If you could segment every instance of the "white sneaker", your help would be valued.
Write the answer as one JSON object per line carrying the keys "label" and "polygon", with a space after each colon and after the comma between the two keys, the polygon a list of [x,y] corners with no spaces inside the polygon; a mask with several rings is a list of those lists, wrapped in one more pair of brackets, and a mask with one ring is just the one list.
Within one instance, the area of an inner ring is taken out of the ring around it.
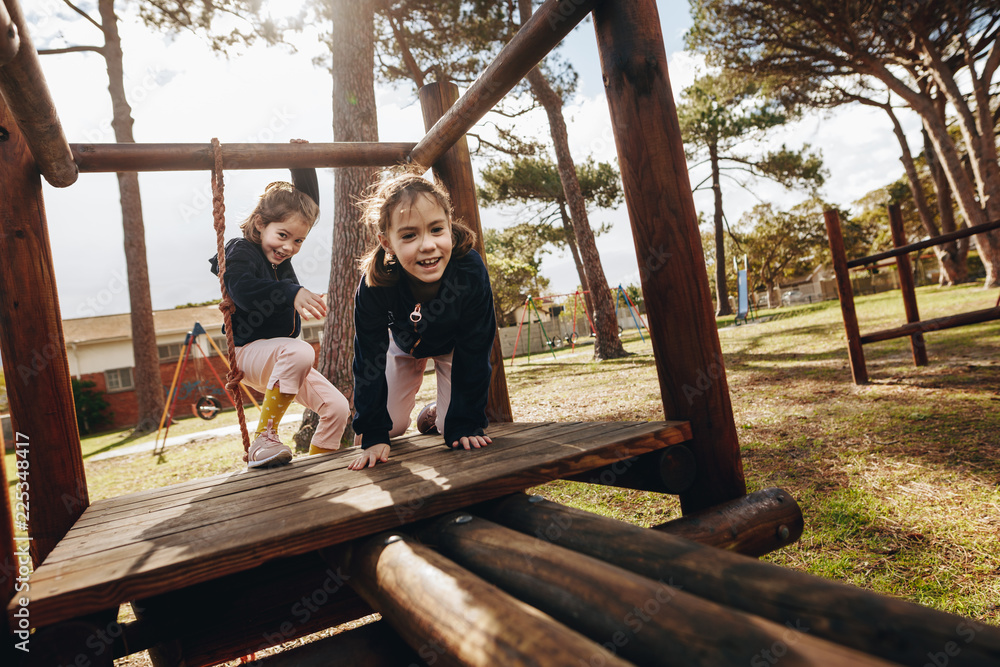
{"label": "white sneaker", "polygon": [[273,421],[269,420],[266,429],[255,438],[244,458],[247,462],[248,468],[273,467],[285,464],[291,461],[293,457],[291,449],[282,444],[272,426]]}

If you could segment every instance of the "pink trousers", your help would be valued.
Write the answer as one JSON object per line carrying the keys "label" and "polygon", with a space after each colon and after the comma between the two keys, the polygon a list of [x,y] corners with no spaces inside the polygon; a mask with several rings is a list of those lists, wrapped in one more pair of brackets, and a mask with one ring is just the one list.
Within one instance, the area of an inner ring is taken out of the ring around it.
{"label": "pink trousers", "polygon": [[315,354],[313,347],[305,341],[289,338],[275,338],[255,341],[236,349],[237,365],[245,373],[244,383],[262,393],[278,384],[281,393],[294,394],[296,401],[319,415],[319,422],[311,443],[317,447],[327,449],[338,449],[349,418],[349,405],[347,399],[320,373],[314,368]]}
{"label": "pink trousers", "polygon": [[[428,358],[415,358],[399,348],[390,335],[389,346],[386,357],[386,377],[388,389],[387,408],[393,424],[389,437],[399,436],[407,429],[411,421],[410,417],[416,402],[416,395],[421,385]],[[451,392],[451,376],[453,352],[445,355],[432,357],[437,381],[437,410],[436,425],[439,433],[444,433],[445,418],[450,404]]]}

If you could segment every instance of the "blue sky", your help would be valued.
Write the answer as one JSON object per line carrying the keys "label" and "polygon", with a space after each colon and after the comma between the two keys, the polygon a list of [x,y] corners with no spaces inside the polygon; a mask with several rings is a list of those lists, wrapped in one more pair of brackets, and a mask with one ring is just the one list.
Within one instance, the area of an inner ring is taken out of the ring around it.
{"label": "blue sky", "polygon": [[[301,36],[297,53],[278,48],[255,47],[228,59],[212,54],[196,36],[184,34],[170,38],[150,31],[126,15],[121,25],[126,64],[126,87],[133,109],[136,142],[209,142],[214,135],[224,142],[285,142],[294,137],[318,142],[331,141],[331,84],[327,70],[312,65],[311,58],[324,52],[312,33]],[[128,312],[128,301],[117,182],[113,174],[83,174],[75,185],[63,190],[44,187],[63,318],[71,318]],[[214,252],[208,172],[140,174],[153,305],[156,310],[218,297],[218,282],[208,271],[207,257]],[[898,149],[887,122],[871,111],[854,108],[827,118],[808,118],[772,140],[794,146],[807,142],[822,150],[832,175],[824,194],[844,207],[870,190],[899,176]],[[112,143],[110,103],[103,61],[94,53],[42,57],[42,65],[69,140],[73,143]],[[565,108],[574,158],[616,159],[592,26],[589,20],[566,38],[561,53],[580,73],[579,91]],[[332,171],[321,169],[322,217],[294,262],[303,284],[317,293],[327,290],[332,229]],[[597,240],[610,285],[638,283],[634,249],[624,205],[617,211],[593,211],[591,224],[612,223],[612,231]],[[417,141],[424,127],[414,93],[380,85],[377,90],[380,140]],[[683,51],[683,34],[690,24],[687,1],[660,2],[661,21],[675,96],[694,79],[698,61]],[[84,21],[65,22],[60,16],[72,17],[60,0],[43,0],[30,8],[31,32],[39,46],[46,43],[93,43],[101,35]],[[230,171],[226,177],[228,236],[238,235],[238,225],[268,181],[288,178],[287,171]],[[753,195],[739,191],[725,192],[727,217],[733,222],[759,198],[790,206],[802,197],[763,185]],[[578,281],[569,253],[547,254],[542,266],[554,292],[574,291]],[[482,210],[484,226],[502,226],[517,221],[516,211]],[[542,138],[549,131],[540,112],[518,124]],[[711,200],[697,193],[696,204],[710,216]]]}

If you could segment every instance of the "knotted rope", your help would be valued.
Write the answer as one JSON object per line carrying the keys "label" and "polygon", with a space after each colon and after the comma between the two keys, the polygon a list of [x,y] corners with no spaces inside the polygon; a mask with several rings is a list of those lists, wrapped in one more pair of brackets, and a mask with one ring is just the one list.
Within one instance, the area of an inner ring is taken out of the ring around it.
{"label": "knotted rope", "polygon": [[213,137],[212,142],[214,157],[214,166],[212,172],[213,209],[214,227],[216,232],[218,273],[222,298],[218,308],[223,312],[230,370],[227,376],[226,388],[230,393],[237,410],[245,452],[250,449],[250,441],[247,429],[240,384],[244,377],[244,373],[237,366],[231,318],[235,305],[229,294],[224,281],[225,269],[225,252],[224,245],[225,219],[224,215],[225,207],[223,193],[224,188],[222,155],[220,141]]}

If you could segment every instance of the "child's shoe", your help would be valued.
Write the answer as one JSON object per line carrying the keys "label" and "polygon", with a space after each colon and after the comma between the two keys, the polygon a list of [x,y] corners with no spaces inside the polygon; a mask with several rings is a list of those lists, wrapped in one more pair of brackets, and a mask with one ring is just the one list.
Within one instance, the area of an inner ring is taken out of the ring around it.
{"label": "child's shoe", "polygon": [[417,417],[416,423],[416,427],[419,433],[424,434],[439,434],[436,426],[437,410],[436,401],[427,404],[422,408]]}
{"label": "child's shoe", "polygon": [[282,465],[291,461],[293,456],[290,448],[282,444],[272,426],[271,420],[269,420],[266,429],[259,434],[252,443],[245,458],[248,468],[271,467]]}

